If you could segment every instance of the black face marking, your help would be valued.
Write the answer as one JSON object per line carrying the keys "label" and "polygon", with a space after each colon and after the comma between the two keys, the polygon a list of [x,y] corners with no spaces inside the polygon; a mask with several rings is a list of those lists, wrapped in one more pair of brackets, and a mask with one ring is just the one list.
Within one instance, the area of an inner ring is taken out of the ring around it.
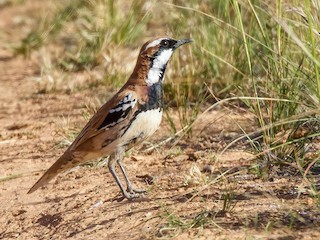
{"label": "black face marking", "polygon": [[163,82],[162,81],[165,73],[166,68],[166,64],[163,68],[164,69],[161,69],[160,73],[159,71],[160,76],[159,77],[159,81]]}
{"label": "black face marking", "polygon": [[131,93],[124,98],[113,108],[109,110],[109,112],[106,117],[102,123],[98,128],[98,130],[104,128],[108,128],[114,126],[125,119],[132,108],[135,104],[136,103],[136,99],[131,99],[132,95]]}
{"label": "black face marking", "polygon": [[160,46],[158,51],[156,52],[151,56],[149,58],[151,62],[151,68],[152,66],[153,61],[163,50],[172,48],[172,49],[176,48],[174,47],[177,42],[176,40],[172,39],[164,39],[160,42]]}
{"label": "black face marking", "polygon": [[174,46],[177,42],[176,40],[170,39],[163,39],[160,43],[160,50],[163,49],[175,48],[174,47]]}

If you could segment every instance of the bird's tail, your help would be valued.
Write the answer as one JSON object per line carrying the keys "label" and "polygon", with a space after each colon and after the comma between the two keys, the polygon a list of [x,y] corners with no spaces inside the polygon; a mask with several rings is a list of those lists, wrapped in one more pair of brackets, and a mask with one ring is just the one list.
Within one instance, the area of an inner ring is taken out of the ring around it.
{"label": "bird's tail", "polygon": [[72,163],[73,157],[71,153],[68,151],[66,151],[52,166],[48,169],[38,181],[34,184],[28,192],[28,194],[29,194],[35,191],[42,186],[46,184],[51,180],[58,174],[63,171],[65,171],[73,167],[75,165],[73,164]]}

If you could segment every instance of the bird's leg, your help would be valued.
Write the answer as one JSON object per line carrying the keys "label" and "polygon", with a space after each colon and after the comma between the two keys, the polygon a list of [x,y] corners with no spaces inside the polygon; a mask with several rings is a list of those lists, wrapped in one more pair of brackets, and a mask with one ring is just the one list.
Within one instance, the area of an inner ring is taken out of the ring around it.
{"label": "bird's leg", "polygon": [[138,197],[140,196],[137,194],[131,193],[133,192],[128,192],[124,187],[121,182],[115,170],[115,169],[114,165],[117,160],[118,162],[119,154],[114,154],[116,155],[111,156],[108,162],[108,166],[109,170],[116,181],[123,195],[123,197],[128,198],[126,199],[131,200]]}
{"label": "bird's leg", "polygon": [[124,176],[127,186],[127,191],[131,193],[146,193],[147,191],[143,189],[137,189],[133,188],[131,183],[127,175],[123,165],[122,166],[122,161],[123,157],[117,159],[117,162]]}

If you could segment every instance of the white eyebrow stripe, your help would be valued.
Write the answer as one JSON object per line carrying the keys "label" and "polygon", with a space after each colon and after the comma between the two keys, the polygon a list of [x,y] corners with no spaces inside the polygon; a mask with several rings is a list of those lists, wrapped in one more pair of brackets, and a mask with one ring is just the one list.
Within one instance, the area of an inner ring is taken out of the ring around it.
{"label": "white eyebrow stripe", "polygon": [[148,50],[147,49],[155,46],[159,44],[160,44],[161,41],[167,38],[160,38],[158,39],[157,39],[151,42],[146,46],[144,50]]}

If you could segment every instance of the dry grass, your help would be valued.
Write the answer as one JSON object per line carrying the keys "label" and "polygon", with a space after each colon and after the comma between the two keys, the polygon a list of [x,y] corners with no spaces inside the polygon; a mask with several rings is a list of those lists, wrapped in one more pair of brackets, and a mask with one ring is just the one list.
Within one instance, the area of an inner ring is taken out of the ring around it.
{"label": "dry grass", "polygon": [[[267,233],[282,229],[301,229],[310,227],[309,220],[318,224],[315,212],[320,203],[318,175],[319,171],[319,125],[320,80],[319,71],[319,2],[310,0],[298,1],[247,1],[241,0],[219,1],[171,1],[165,2],[136,0],[132,1],[90,0],[70,1],[36,2],[37,9],[44,9],[34,14],[23,15],[18,24],[24,31],[11,43],[6,43],[6,47],[16,55],[21,55],[33,62],[37,62],[37,70],[31,79],[37,82],[34,96],[76,95],[86,94],[95,99],[92,105],[78,107],[82,110],[76,113],[84,123],[110,95],[123,84],[132,70],[139,48],[146,39],[159,35],[171,35],[177,38],[191,37],[194,41],[192,45],[182,49],[174,56],[167,71],[165,84],[166,114],[165,123],[169,132],[158,134],[164,145],[152,145],[148,154],[160,153],[167,165],[180,164],[179,159],[197,159],[185,169],[179,187],[188,191],[180,198],[187,202],[181,205],[179,198],[174,203],[180,207],[176,209],[167,202],[162,206],[156,202],[151,202],[161,209],[149,218],[151,222],[155,218],[160,220],[153,227],[151,238],[171,238],[195,231],[199,232],[213,229],[219,233],[239,229],[254,229]],[[256,192],[260,200],[280,196],[297,202],[302,205],[307,201],[310,208],[306,215],[280,201],[276,203],[277,207],[282,206],[285,211],[278,211],[275,217],[266,202],[262,211],[254,211],[243,202],[247,201],[245,191],[250,192],[248,199],[254,199],[252,189]],[[71,122],[68,115],[61,118],[54,128],[60,141],[60,148],[69,144],[80,129]],[[240,148],[251,153],[249,157],[234,158],[234,162],[245,161],[244,166],[234,167],[229,161],[225,166],[220,157],[231,149]],[[24,7],[25,1],[6,1],[1,7]],[[293,185],[301,185],[292,188],[295,192],[290,194],[283,181],[287,181]],[[19,175],[7,175],[0,182],[15,180]],[[233,119],[230,115],[250,115],[250,118]],[[215,109],[224,113],[217,116],[210,115]],[[187,203],[194,203],[195,209],[189,209]],[[0,32],[0,39],[10,38]],[[150,186],[151,193],[158,187]],[[239,221],[238,216],[244,217],[244,221]],[[249,175],[251,180],[242,180]],[[243,236],[250,238],[250,234]]]}

